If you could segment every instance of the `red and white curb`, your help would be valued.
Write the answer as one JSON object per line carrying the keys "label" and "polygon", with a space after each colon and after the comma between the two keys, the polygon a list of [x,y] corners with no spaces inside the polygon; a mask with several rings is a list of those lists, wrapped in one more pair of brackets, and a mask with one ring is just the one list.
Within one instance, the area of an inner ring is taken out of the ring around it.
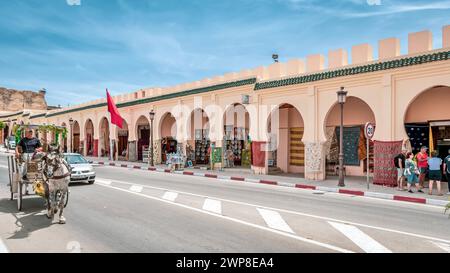
{"label": "red and white curb", "polygon": [[236,176],[230,176],[205,173],[200,173],[189,171],[172,171],[169,169],[126,164],[101,162],[93,162],[94,164],[119,167],[152,171],[177,174],[210,178],[228,181],[244,182],[251,183],[262,184],[310,190],[321,192],[329,192],[348,195],[368,197],[381,199],[417,203],[445,207],[450,201],[448,200],[440,200],[428,198],[411,197],[392,194],[373,192],[368,192],[356,190],[335,188],[331,187],[318,186],[302,184],[296,184],[285,182],[281,182],[269,180],[248,178]]}

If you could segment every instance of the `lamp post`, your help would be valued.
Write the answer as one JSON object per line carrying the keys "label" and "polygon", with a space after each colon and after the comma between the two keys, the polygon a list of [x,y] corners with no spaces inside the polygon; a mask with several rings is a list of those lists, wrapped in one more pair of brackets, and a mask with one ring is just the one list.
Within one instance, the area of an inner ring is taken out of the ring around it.
{"label": "lamp post", "polygon": [[343,119],[344,105],[346,101],[347,91],[344,91],[344,87],[340,87],[342,88],[337,92],[338,102],[340,105],[340,112],[341,116],[340,123],[340,133],[339,160],[339,182],[338,186],[341,187],[345,187],[344,178],[344,169],[343,171],[344,165],[343,140],[344,128]]}
{"label": "lamp post", "polygon": [[153,109],[152,109],[149,114],[151,126],[150,127],[150,152],[149,161],[150,166],[154,166],[154,159],[153,142],[153,123],[155,115],[155,113]]}
{"label": "lamp post", "polygon": [[72,153],[73,151],[73,125],[74,121],[71,117],[69,120],[70,130],[70,145],[69,152]]}

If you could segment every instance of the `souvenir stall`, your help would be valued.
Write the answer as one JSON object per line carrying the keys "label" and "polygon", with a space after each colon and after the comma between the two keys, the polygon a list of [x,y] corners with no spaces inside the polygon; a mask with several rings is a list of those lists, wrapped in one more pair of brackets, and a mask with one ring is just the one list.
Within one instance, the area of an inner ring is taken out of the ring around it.
{"label": "souvenir stall", "polygon": [[250,157],[249,148],[247,144],[248,140],[248,129],[241,127],[237,128],[231,125],[225,126],[224,147],[225,147],[224,152],[225,163],[225,167],[245,166],[248,167],[250,166]]}
{"label": "souvenir stall", "polygon": [[176,153],[177,151],[177,141],[171,137],[166,137],[161,140],[161,151],[162,163],[166,163],[168,159],[168,155],[171,154]]}
{"label": "souvenir stall", "polygon": [[208,137],[209,133],[209,130],[205,129],[204,130],[200,129],[196,129],[195,132],[195,164],[200,165],[208,165],[209,163],[209,156],[208,152],[210,145],[210,141]]}

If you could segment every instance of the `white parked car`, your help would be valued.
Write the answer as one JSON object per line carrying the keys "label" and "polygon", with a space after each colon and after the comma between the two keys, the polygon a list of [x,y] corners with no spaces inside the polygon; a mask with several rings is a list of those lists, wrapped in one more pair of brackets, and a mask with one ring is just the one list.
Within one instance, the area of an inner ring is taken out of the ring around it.
{"label": "white parked car", "polygon": [[6,139],[5,144],[7,149],[10,150],[14,150],[16,147],[16,143],[15,136],[10,136]]}
{"label": "white parked car", "polygon": [[64,156],[65,159],[72,169],[71,173],[70,182],[86,182],[92,185],[95,181],[96,174],[94,169],[90,162],[81,155],[76,153],[65,153]]}

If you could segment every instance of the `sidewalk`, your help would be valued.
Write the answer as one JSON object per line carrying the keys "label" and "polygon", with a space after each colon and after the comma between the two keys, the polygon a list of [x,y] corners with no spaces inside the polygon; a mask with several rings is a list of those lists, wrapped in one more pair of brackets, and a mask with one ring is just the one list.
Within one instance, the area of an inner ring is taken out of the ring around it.
{"label": "sidewalk", "polygon": [[[406,191],[399,191],[395,188],[381,186],[370,183],[368,190],[365,177],[346,177],[345,182],[346,186],[342,188],[337,187],[338,181],[338,177],[331,177],[323,181],[317,181],[307,180],[297,175],[288,174],[284,175],[257,175],[253,174],[247,169],[226,169],[223,171],[186,168],[182,171],[175,171],[176,174],[191,175],[229,180],[246,182],[267,184],[277,186],[291,187],[315,190],[318,191],[331,192],[376,198],[435,205],[444,206],[450,201],[450,195],[445,195],[448,191],[448,182],[442,182],[442,190],[445,196],[436,196],[438,190],[434,189],[433,195],[427,195],[428,189],[424,189],[424,193],[410,193]],[[107,165],[164,172],[170,172],[165,165],[159,165],[149,169],[148,163],[136,162],[118,161],[110,162],[105,158],[98,158],[88,157],[89,160],[99,164]]]}

